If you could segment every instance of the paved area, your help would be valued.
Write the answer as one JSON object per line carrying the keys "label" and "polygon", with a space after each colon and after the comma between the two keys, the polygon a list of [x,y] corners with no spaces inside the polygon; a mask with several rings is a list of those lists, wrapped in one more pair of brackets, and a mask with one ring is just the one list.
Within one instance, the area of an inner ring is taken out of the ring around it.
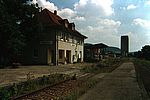
{"label": "paved area", "polygon": [[44,75],[47,75],[55,73],[70,74],[77,74],[77,75],[81,74],[80,69],[84,66],[91,66],[94,64],[90,63],[78,63],[76,64],[70,64],[55,66],[42,65],[28,66],[19,66],[19,68],[13,69],[8,68],[4,69],[0,69],[0,87],[15,83],[23,81],[26,81],[27,79],[27,74],[31,73],[34,77],[34,78],[41,77]]}
{"label": "paved area", "polygon": [[102,78],[100,73],[99,83],[94,87],[94,88],[90,90],[84,95],[78,100],[143,100],[141,96],[141,91],[136,80],[135,70],[134,67],[133,63],[129,62],[128,63],[124,63],[119,67],[111,73],[107,74],[103,77]]}

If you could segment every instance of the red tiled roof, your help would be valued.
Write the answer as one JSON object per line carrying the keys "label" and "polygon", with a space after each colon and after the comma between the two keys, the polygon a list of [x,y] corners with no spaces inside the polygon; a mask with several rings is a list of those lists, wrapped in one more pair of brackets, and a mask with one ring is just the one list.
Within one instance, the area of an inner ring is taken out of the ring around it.
{"label": "red tiled roof", "polygon": [[[49,24],[51,26],[60,26],[64,27],[64,25],[63,25],[66,20],[68,24],[70,24],[68,20],[67,19],[63,19],[59,16],[53,13],[47,9],[44,9],[44,11],[43,9],[39,15],[41,16],[39,17],[40,19],[38,20],[42,21],[43,24]],[[68,28],[65,29],[72,33],[78,36],[85,38],[87,38],[87,37],[83,35],[76,30],[71,30],[69,26]]]}
{"label": "red tiled roof", "polygon": [[61,25],[59,22],[59,20],[64,20],[62,18],[57,15],[56,15],[48,10],[49,9],[45,9],[41,11],[40,16],[40,20],[45,23],[47,24],[56,25]]}

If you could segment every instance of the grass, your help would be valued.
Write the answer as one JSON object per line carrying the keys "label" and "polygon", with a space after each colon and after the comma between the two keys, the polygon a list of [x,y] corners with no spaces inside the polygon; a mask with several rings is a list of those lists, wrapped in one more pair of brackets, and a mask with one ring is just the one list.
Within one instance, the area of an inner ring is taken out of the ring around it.
{"label": "grass", "polygon": [[[150,74],[150,61],[137,59],[134,59],[133,62],[135,66],[137,79],[138,82],[141,87],[146,89],[147,93],[149,96],[150,98],[150,84],[149,86],[150,82],[150,76],[149,78]],[[145,98],[147,97],[145,96],[144,96]]]}
{"label": "grass", "polygon": [[[122,61],[119,59],[106,59],[108,60],[102,61],[100,62],[95,65],[87,66],[82,68],[81,71],[87,73],[95,74],[102,73],[108,73],[114,70],[115,69],[120,65]],[[78,87],[64,98],[62,99],[65,100],[76,100],[81,96],[87,92],[88,90],[92,88],[99,82],[98,79],[94,78],[90,77],[92,78],[84,79],[81,81],[79,83]]]}
{"label": "grass", "polygon": [[[0,100],[7,100],[11,97],[14,97],[31,92],[46,86],[52,84],[54,84],[60,81],[65,79],[70,78],[70,76],[69,76],[62,74],[56,74],[58,73],[47,76],[44,76],[33,80],[29,78],[29,80],[25,82],[22,82],[18,84],[14,84],[10,86],[0,88]],[[121,62],[120,59],[107,59],[109,60],[105,60],[98,63],[96,65],[94,64],[90,66],[84,66],[81,70],[81,72],[92,73],[96,74],[101,72],[103,73],[110,72],[119,66]],[[79,97],[88,91],[88,89],[92,88],[98,81],[99,80],[90,78],[88,79],[80,80],[79,83],[78,87],[75,87],[77,88],[70,93],[72,94],[68,94],[63,100],[77,100],[78,96]],[[74,77],[71,77],[73,79],[76,79],[76,75],[72,76]]]}
{"label": "grass", "polygon": [[32,92],[33,91],[37,90],[46,86],[55,84],[59,82],[65,80],[73,78],[67,75],[61,74],[53,74],[51,75],[40,77],[39,78],[30,80],[30,79],[25,82],[21,82],[17,84],[15,84],[8,86],[0,88],[0,100],[7,100],[11,98],[9,97],[14,97],[28,93]]}
{"label": "grass", "polygon": [[81,96],[86,93],[89,89],[94,87],[98,82],[98,79],[94,79],[90,78],[91,79],[83,80],[81,82],[81,79],[78,83],[78,87],[77,87],[69,94],[65,97],[64,96],[63,100],[76,100]]}
{"label": "grass", "polygon": [[117,68],[121,63],[121,60],[119,59],[106,59],[108,60],[101,61],[99,62],[95,65],[83,67],[81,70],[82,72],[91,73],[105,73],[110,72]]}

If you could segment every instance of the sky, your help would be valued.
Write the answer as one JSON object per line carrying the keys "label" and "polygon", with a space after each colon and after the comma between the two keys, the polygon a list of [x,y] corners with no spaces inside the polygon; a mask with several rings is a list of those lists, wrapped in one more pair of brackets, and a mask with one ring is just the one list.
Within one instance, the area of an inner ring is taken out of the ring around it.
{"label": "sky", "polygon": [[76,26],[76,30],[77,30],[84,35],[88,37],[89,38],[85,40],[85,43],[94,43],[92,44],[99,43],[103,43],[109,46],[120,47],[121,36],[126,35],[130,36],[129,37],[129,51],[131,52],[141,50],[141,48],[145,45],[150,45],[150,0],[33,0],[34,3],[38,3],[38,5],[44,9],[45,8],[49,9],[51,11],[57,10],[58,11],[58,15],[62,17],[64,19],[68,19],[70,23],[71,22],[74,22]]}

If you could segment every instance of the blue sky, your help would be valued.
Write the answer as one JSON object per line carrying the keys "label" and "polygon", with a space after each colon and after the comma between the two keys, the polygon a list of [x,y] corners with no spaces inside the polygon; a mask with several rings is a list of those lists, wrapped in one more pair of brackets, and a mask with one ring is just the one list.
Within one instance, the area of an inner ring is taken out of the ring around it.
{"label": "blue sky", "polygon": [[130,40],[130,51],[135,51],[139,50],[145,45],[150,45],[150,0],[37,0],[33,0],[33,2],[37,2],[41,7],[46,8],[53,12],[54,10],[58,10],[58,15],[65,19],[65,18],[69,19],[70,22],[74,22],[77,30],[88,37],[89,38],[84,41],[87,43],[104,43],[110,46],[120,47],[120,37],[123,35],[128,35]]}

